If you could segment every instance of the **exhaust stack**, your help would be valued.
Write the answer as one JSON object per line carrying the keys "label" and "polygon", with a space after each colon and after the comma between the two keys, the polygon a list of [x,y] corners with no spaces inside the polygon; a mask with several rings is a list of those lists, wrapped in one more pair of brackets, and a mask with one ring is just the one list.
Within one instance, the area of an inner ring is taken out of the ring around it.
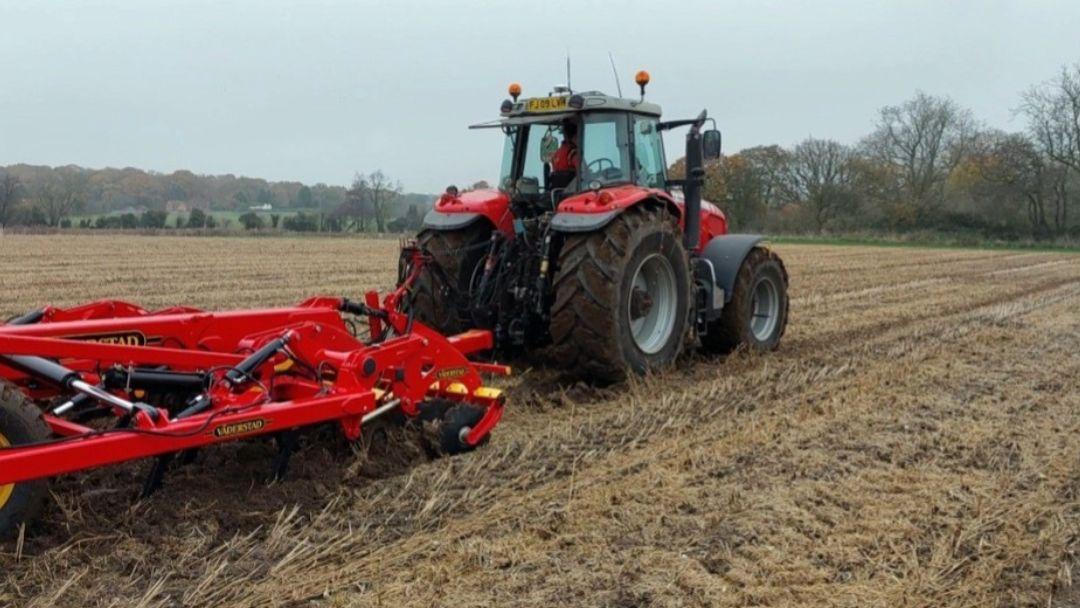
{"label": "exhaust stack", "polygon": [[692,252],[697,249],[700,238],[700,214],[702,195],[702,189],[705,177],[703,140],[701,130],[706,118],[704,109],[691,126],[686,138],[686,179],[683,187],[685,220],[684,225],[684,244],[687,250]]}

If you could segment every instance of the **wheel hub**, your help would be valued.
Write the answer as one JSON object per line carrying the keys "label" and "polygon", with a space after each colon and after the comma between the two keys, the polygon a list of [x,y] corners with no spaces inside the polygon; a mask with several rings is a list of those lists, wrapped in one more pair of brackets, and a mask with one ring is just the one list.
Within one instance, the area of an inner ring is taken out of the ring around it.
{"label": "wheel hub", "polygon": [[751,305],[751,312],[750,329],[756,339],[763,342],[769,340],[774,332],[779,319],[780,303],[779,291],[772,278],[763,275],[754,287]]}
{"label": "wheel hub", "polygon": [[677,331],[676,325],[679,297],[675,272],[669,260],[661,254],[653,253],[645,258],[634,271],[627,300],[626,313],[634,343],[642,352],[652,355],[660,352],[669,342],[673,333]]}
{"label": "wheel hub", "polygon": [[636,320],[646,316],[653,307],[653,303],[652,299],[646,291],[638,287],[634,287],[631,293],[630,306],[630,316],[631,320]]}

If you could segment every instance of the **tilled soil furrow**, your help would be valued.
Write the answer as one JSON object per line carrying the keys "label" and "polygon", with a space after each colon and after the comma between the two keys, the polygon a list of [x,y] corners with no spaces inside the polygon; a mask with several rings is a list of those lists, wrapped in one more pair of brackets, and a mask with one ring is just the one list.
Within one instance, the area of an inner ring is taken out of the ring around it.
{"label": "tilled soil furrow", "polygon": [[[1074,438],[1080,431],[1075,384],[1060,382],[1061,374],[1077,374],[1076,346],[1063,339],[1034,340],[1036,335],[1076,334],[1080,264],[1070,255],[780,245],[793,281],[792,323],[782,350],[766,357],[737,355],[722,361],[692,358],[678,370],[609,390],[557,387],[557,379],[541,369],[509,382],[513,406],[491,445],[470,456],[426,464],[380,481],[357,478],[325,442],[315,442],[298,459],[293,480],[268,489],[257,482],[269,451],[258,443],[214,450],[197,466],[178,472],[160,497],[134,505],[128,491],[142,469],[127,466],[61,481],[47,538],[72,540],[50,550],[30,540],[22,562],[1,553],[0,601],[49,605],[447,605],[746,605],[830,604],[849,605],[968,605],[1045,603],[1056,586],[1080,516],[1064,507],[1080,493]],[[208,307],[287,303],[325,287],[352,294],[393,283],[396,242],[289,239],[134,239],[125,245],[81,236],[49,266],[57,279],[45,291],[79,302],[79,258],[109,280],[91,292],[159,305],[184,301]],[[200,278],[155,250],[190,246],[187,260],[234,259]],[[9,272],[0,309],[18,312],[39,302],[33,285],[14,284]],[[32,236],[20,257],[0,259],[0,270],[33,267],[48,242]],[[276,293],[263,283],[283,269],[298,277]],[[131,277],[141,278],[132,298],[112,290]],[[268,249],[284,262],[265,267]],[[1056,372],[1037,365],[1055,360]]]}
{"label": "tilled soil furrow", "polygon": [[[858,359],[850,352],[832,353],[833,360],[825,361],[823,356],[806,363],[806,367],[816,370],[826,370],[825,374],[792,374],[798,379],[769,377],[759,379],[748,386],[735,386],[713,391],[692,387],[650,407],[642,398],[623,404],[614,417],[594,419],[589,425],[568,433],[577,441],[562,446],[563,453],[558,459],[548,456],[542,460],[562,462],[562,470],[546,468],[547,478],[542,484],[516,488],[514,494],[507,495],[493,494],[499,498],[488,504],[505,507],[507,502],[518,498],[531,502],[531,497],[544,495],[544,488],[561,487],[576,465],[577,473],[584,476],[591,455],[602,458],[632,447],[639,448],[645,446],[648,439],[671,435],[673,428],[686,428],[691,424],[689,415],[682,418],[676,415],[683,404],[688,404],[707,420],[718,413],[694,404],[714,401],[714,396],[737,395],[748,397],[745,401],[728,402],[725,407],[744,411],[762,396],[753,394],[765,387],[781,385],[790,387],[788,392],[793,395],[812,394],[821,389],[814,388],[829,380],[837,380],[850,374]],[[895,357],[903,355],[903,349],[898,352],[897,343],[905,347],[921,343],[931,344],[941,340],[941,326],[966,327],[963,323],[958,324],[951,321],[952,317],[964,319],[966,323],[981,327],[987,316],[998,310],[1002,298],[993,298],[976,306],[966,307],[961,311],[923,320],[918,329],[910,327],[896,328],[879,335],[877,340],[851,343],[851,350],[874,354],[870,361],[881,360],[890,363]],[[1014,295],[1013,300],[1051,301],[1054,296],[1061,298],[1075,297],[1077,290],[1057,285],[1046,290],[1060,290],[1049,299],[1041,297],[1042,290]],[[446,516],[455,515],[455,522],[465,518],[482,527],[483,515],[470,516],[471,509],[482,507],[484,503],[469,501],[469,511],[453,511],[454,500],[445,500]],[[386,546],[388,552],[393,552],[392,547],[420,542],[418,538],[433,534],[434,530],[426,525],[423,529],[403,537],[398,541]],[[518,467],[533,467],[539,459],[527,449],[534,444],[510,447],[522,455]],[[783,401],[786,394],[773,392],[768,395],[769,402]],[[652,389],[661,390],[670,383],[662,380]],[[664,416],[654,417],[647,415],[648,411],[663,412]],[[514,434],[528,428],[528,423],[521,423]],[[313,569],[308,565],[304,577],[311,577]],[[601,450],[596,446],[615,446],[616,449]],[[588,407],[596,409],[604,408],[603,404],[594,404]],[[555,431],[555,427],[550,418],[544,421]],[[341,576],[341,570],[335,570],[330,577]],[[352,558],[361,559],[365,554],[354,554]],[[699,433],[695,436],[711,436],[713,433]],[[830,378],[830,363],[835,374]],[[835,359],[844,358],[846,366]],[[450,492],[450,488],[441,488],[441,492]],[[600,437],[587,437],[594,432]],[[433,497],[429,496],[423,502],[431,501]],[[314,584],[329,584],[323,580]],[[549,438],[541,437],[539,441],[544,442]],[[507,437],[508,445],[514,437]],[[376,554],[383,555],[381,548]],[[255,597],[264,597],[256,592]],[[431,515],[440,514],[432,510]]]}
{"label": "tilled soil furrow", "polygon": [[[847,372],[827,378],[815,378],[811,386],[792,386],[788,393],[770,395],[770,405],[747,416],[752,418],[728,433],[717,433],[716,425],[706,422],[718,418],[703,405],[711,401],[711,394],[698,394],[674,400],[682,406],[700,411],[705,424],[688,433],[689,423],[678,425],[685,434],[674,433],[670,419],[664,432],[652,435],[662,439],[648,445],[649,450],[611,451],[589,466],[578,460],[577,472],[581,489],[577,501],[590,502],[580,494],[597,491],[612,479],[623,480],[641,475],[658,461],[666,460],[669,454],[693,453],[697,446],[718,445],[721,450],[743,452],[744,456],[731,457],[742,469],[752,463],[753,454],[776,433],[791,429],[790,417],[781,408],[817,398],[824,399],[839,388],[856,383],[881,385],[906,358],[909,366],[932,353],[947,352],[957,345],[977,342],[991,315],[996,314],[996,304],[990,304],[951,317],[928,320],[922,335],[906,336],[899,332],[875,344],[866,344],[858,348],[867,356],[853,358]],[[380,546],[370,554],[354,554],[358,560],[355,573],[336,569],[313,581],[310,590],[333,585],[343,577],[357,576],[362,579],[370,573],[364,565],[378,563],[380,568],[391,568],[396,561],[403,567],[423,554],[423,564],[439,563],[441,557],[459,552],[459,545],[474,534],[497,543],[498,537],[487,529],[494,510],[508,509],[522,522],[550,521],[551,509],[571,511],[572,498],[563,479],[530,488],[525,492],[502,497],[485,512],[471,514],[459,512],[445,528]],[[1077,302],[1077,290],[1064,289],[1048,298],[1036,295],[1019,299],[1032,304],[1016,307],[1013,316],[1061,301]],[[399,591],[419,594],[420,605],[424,593],[406,580],[398,581],[403,587]],[[299,578],[311,578],[316,569],[309,563],[304,571],[294,573]],[[498,531],[512,535],[528,534],[513,526]],[[746,558],[756,563],[764,557],[756,551]],[[748,585],[736,578],[726,581],[735,587]],[[536,605],[551,601],[553,597],[537,598]],[[796,578],[785,581],[792,588],[798,587]],[[251,597],[269,597],[266,592],[255,592]],[[765,577],[771,585],[776,586],[776,578]],[[802,578],[807,568],[796,568]],[[666,411],[672,419],[678,417],[670,409]],[[647,480],[641,480],[640,486],[648,486]],[[753,593],[743,597],[753,601]],[[595,519],[584,515],[585,522]],[[923,338],[936,335],[934,340]]]}

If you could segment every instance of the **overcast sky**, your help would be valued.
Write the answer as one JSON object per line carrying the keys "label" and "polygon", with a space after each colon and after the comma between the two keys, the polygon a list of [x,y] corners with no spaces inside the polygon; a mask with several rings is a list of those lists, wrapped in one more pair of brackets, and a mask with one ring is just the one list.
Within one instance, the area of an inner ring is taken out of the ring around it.
{"label": "overcast sky", "polygon": [[[1080,1],[883,1],[607,2],[548,0],[536,2],[152,2],[0,1],[0,165],[21,162],[52,165],[133,166],[167,173],[176,169],[345,185],[355,171],[385,170],[412,191],[440,192],[448,183],[465,184],[497,175],[501,144],[498,132],[466,130],[466,125],[495,118],[508,82],[521,81],[526,96],[543,94],[565,79],[565,54],[572,55],[574,89],[615,90],[607,53],[613,52],[626,96],[633,93],[633,73],[643,67],[653,74],[647,97],[663,106],[666,117],[687,117],[706,107],[724,132],[726,152],[761,143],[791,144],[809,135],[853,143],[870,129],[878,107],[901,102],[917,89],[952,97],[990,125],[1015,131],[1024,125],[1011,114],[1023,89],[1053,76],[1062,64],[1080,62]],[[670,157],[680,154],[678,138],[667,141]]]}

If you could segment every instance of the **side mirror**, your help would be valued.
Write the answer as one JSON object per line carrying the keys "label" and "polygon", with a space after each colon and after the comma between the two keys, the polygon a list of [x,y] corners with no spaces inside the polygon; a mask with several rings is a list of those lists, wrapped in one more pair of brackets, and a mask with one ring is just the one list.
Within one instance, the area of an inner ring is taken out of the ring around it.
{"label": "side mirror", "polygon": [[712,129],[704,132],[702,141],[704,158],[711,160],[721,158],[722,138],[720,130]]}

